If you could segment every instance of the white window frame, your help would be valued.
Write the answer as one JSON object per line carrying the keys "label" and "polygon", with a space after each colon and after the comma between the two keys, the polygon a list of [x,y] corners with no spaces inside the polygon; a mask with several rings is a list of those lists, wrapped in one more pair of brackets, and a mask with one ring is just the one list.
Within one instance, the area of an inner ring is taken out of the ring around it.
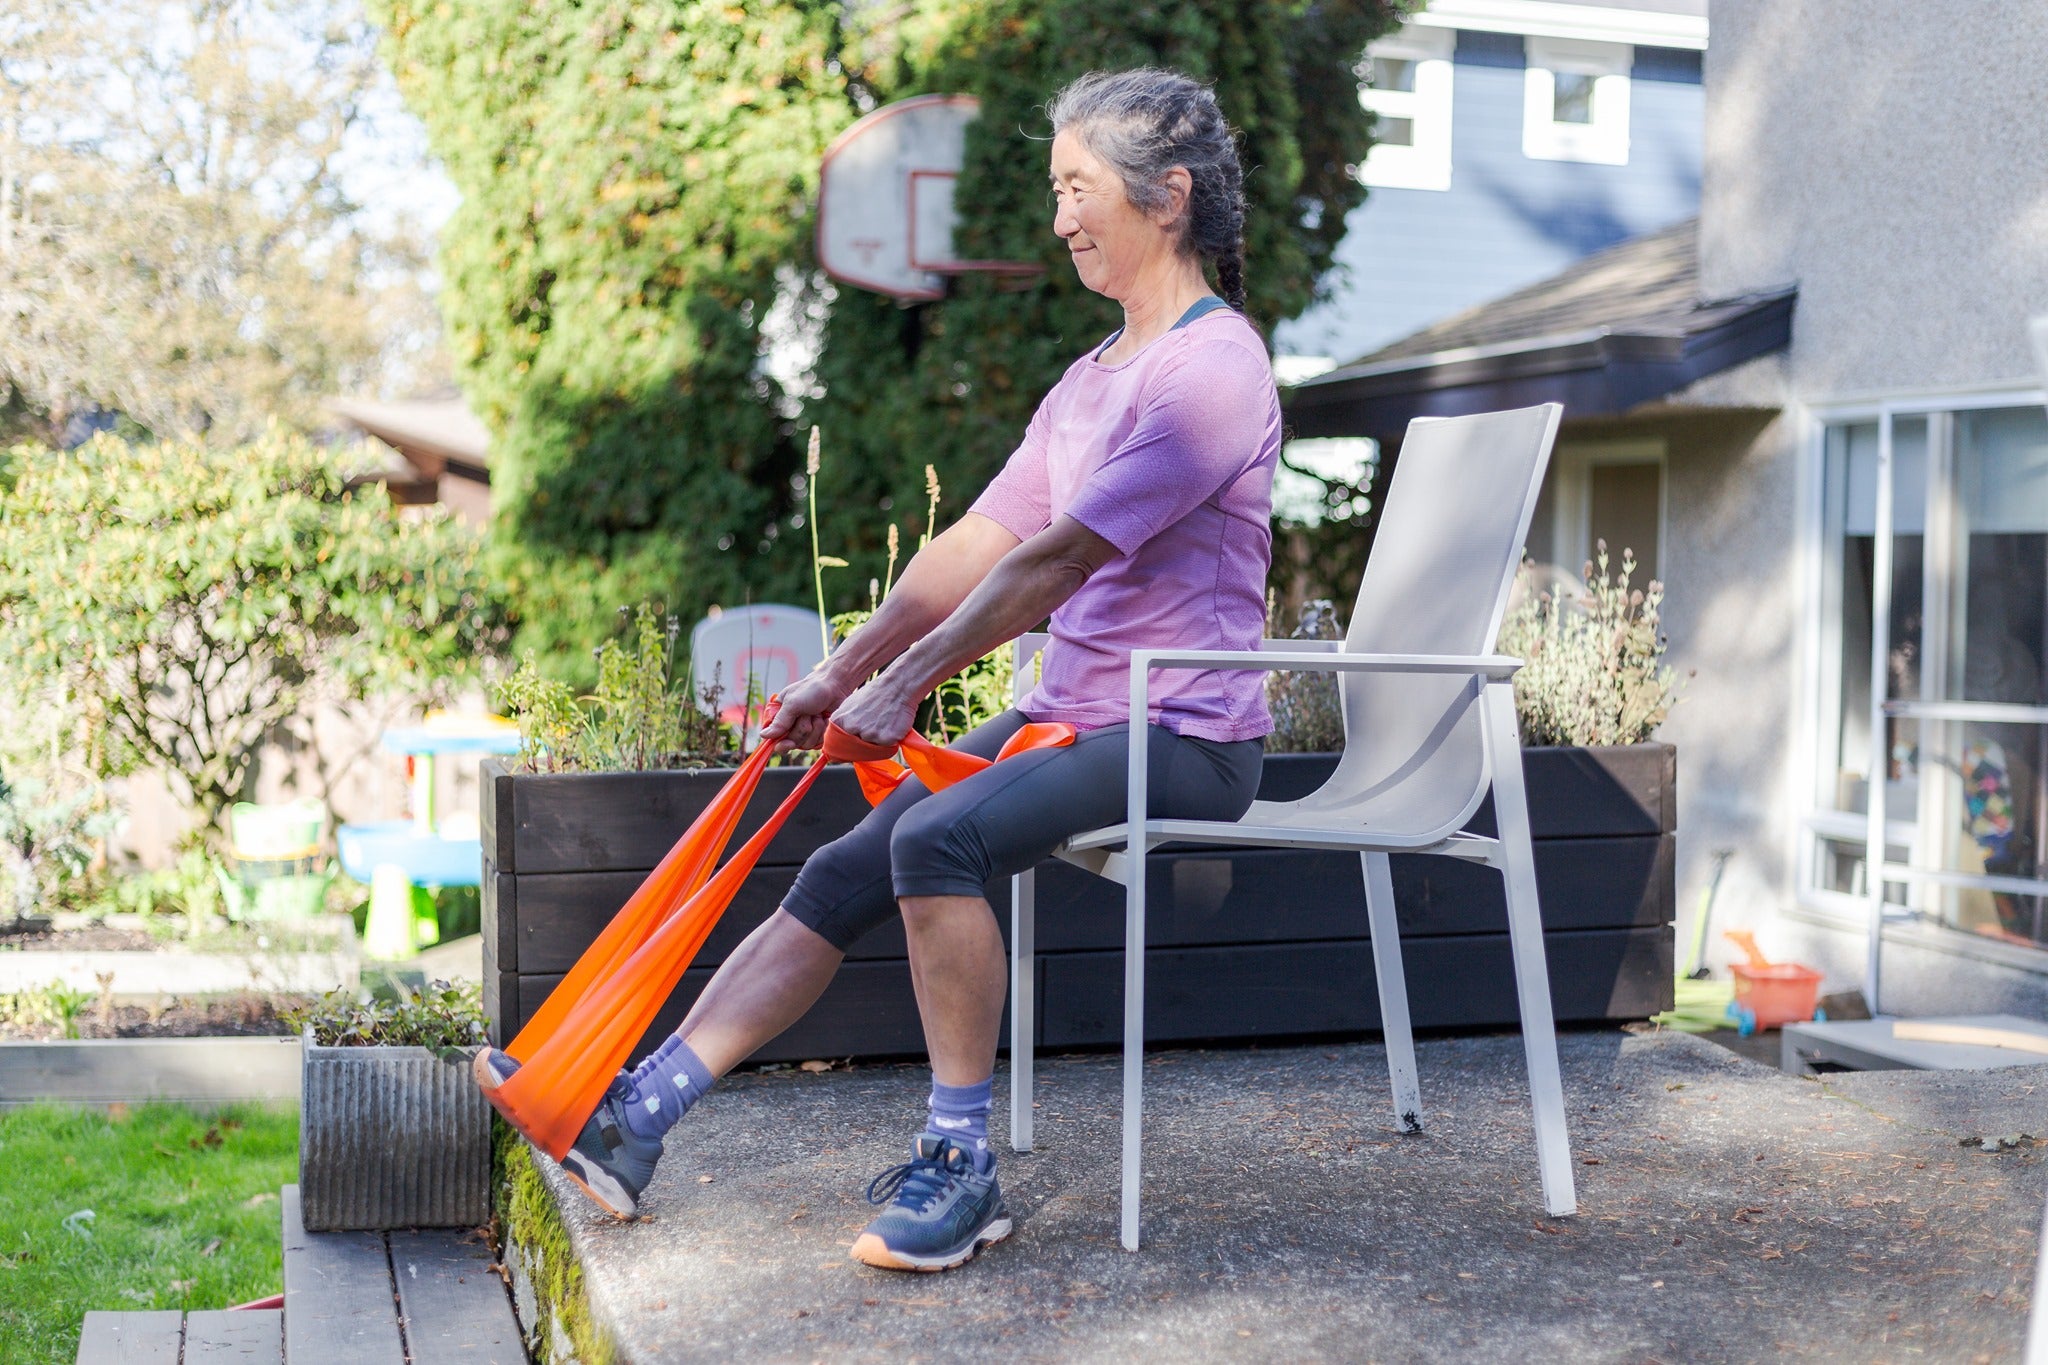
{"label": "white window frame", "polygon": [[[1630,91],[1634,49],[1631,45],[1533,36],[1525,38],[1527,65],[1524,88],[1523,151],[1531,159],[1626,166],[1630,150]],[[1554,117],[1557,74],[1591,75],[1594,80],[1591,123],[1558,122]]]}
{"label": "white window frame", "polygon": [[[1412,145],[1375,144],[1356,173],[1366,185],[1376,187],[1444,191],[1451,189],[1453,58],[1456,37],[1455,30],[1409,26],[1370,45],[1360,66],[1359,102],[1363,108],[1379,117],[1409,119],[1412,131]],[[1413,61],[1417,65],[1414,91],[1382,91],[1371,86],[1367,78],[1374,57]]]}
{"label": "white window frame", "polygon": [[[1793,730],[1795,813],[1790,829],[1794,916],[1809,923],[1866,934],[1871,920],[1867,895],[1825,890],[1818,885],[1824,838],[1869,847],[1869,822],[1865,814],[1819,810],[1816,799],[1826,738],[1822,722],[1838,702],[1828,692],[1839,684],[1831,660],[1838,659],[1840,623],[1828,590],[1825,509],[1826,436],[1830,427],[1925,415],[1931,422],[1966,411],[2042,405],[2048,394],[2003,384],[1959,386],[1891,396],[1846,397],[1802,406],[1796,414],[1800,465],[1796,546],[1800,607],[1800,688]],[[1909,906],[1890,906],[1886,910],[1883,939],[1912,942],[1963,957],[2048,975],[2048,948],[2025,947],[1984,939],[1920,917]],[[1885,829],[1888,856],[1895,850],[1916,861],[1922,824],[1917,811],[1903,818],[1888,810]]]}

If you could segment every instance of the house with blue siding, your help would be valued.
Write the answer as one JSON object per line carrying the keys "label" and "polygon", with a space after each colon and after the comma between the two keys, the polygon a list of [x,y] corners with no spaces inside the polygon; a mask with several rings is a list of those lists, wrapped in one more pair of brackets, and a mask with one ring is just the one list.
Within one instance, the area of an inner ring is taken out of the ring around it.
{"label": "house with blue siding", "polygon": [[[1533,558],[1570,568],[1606,539],[1670,585],[1661,616],[1675,666],[1689,677],[1660,735],[1678,746],[1676,868],[1680,906],[1712,904],[1713,927],[1751,929],[1768,955],[1821,969],[1827,993],[1857,990],[1880,1013],[2048,1019],[2048,337],[2048,140],[2040,137],[2041,74],[2048,61],[2048,6],[1929,5],[1913,0],[1713,0],[1713,45],[1704,58],[1704,160],[1698,216],[1599,250],[1550,275],[1397,338],[1289,390],[1285,410],[1297,446],[1347,441],[1372,448],[1392,479],[1409,421],[1557,401],[1565,410],[1527,544]],[[1421,192],[1377,191],[1361,220]],[[1464,174],[1461,121],[1450,183]]]}
{"label": "house with blue siding", "polygon": [[1332,298],[1275,330],[1276,370],[1285,382],[1303,379],[1481,303],[1547,277],[1594,251],[1693,217],[1699,210],[1703,119],[1701,66],[1708,33],[1706,0],[1432,0],[1398,32],[1372,45],[1360,62],[1360,101],[1377,115],[1379,143],[1359,171],[1371,192],[1347,226]]}

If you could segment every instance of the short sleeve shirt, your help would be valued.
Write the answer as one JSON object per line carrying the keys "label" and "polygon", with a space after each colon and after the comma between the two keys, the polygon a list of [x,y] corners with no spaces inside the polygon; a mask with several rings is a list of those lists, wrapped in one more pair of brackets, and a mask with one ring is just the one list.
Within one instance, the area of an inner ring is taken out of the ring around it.
{"label": "short sleeve shirt", "polygon": [[[1264,344],[1240,314],[1218,308],[1178,327],[1123,362],[1105,365],[1095,350],[1074,363],[1037,409],[1022,444],[972,508],[1025,540],[1070,515],[1120,551],[1053,615],[1040,679],[1019,708],[1033,719],[1067,721],[1083,729],[1121,723],[1129,718],[1129,655],[1134,648],[1256,649],[1265,627],[1265,588],[1271,553],[1271,487],[1280,449],[1281,415]],[[1153,674],[1150,720],[1180,734],[1223,742],[1257,738],[1273,729],[1264,701],[1264,675],[1254,671],[1172,671]]]}

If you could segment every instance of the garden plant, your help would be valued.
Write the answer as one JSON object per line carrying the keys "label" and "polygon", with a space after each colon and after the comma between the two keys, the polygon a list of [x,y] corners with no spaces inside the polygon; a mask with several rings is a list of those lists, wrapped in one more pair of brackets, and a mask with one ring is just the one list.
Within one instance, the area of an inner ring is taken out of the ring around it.
{"label": "garden plant", "polygon": [[1643,589],[1630,587],[1637,563],[1625,547],[1617,574],[1611,575],[1606,541],[1596,543],[1596,558],[1584,565],[1585,591],[1573,594],[1562,584],[1538,585],[1526,560],[1519,579],[1520,598],[1500,627],[1499,651],[1526,661],[1515,680],[1517,712],[1525,745],[1627,745],[1648,741],[1676,703],[1681,677],[1662,662],[1668,643],[1660,630],[1664,585],[1652,579]]}
{"label": "garden plant", "polygon": [[246,793],[261,748],[323,701],[343,706],[393,690],[429,698],[475,672],[499,640],[494,598],[478,566],[477,538],[441,512],[399,518],[380,484],[353,484],[337,454],[275,429],[248,445],[219,449],[194,440],[136,444],[103,435],[71,451],[22,446],[4,453],[12,484],[0,497],[0,629],[17,645],[0,658],[0,679],[17,707],[56,689],[84,732],[80,751],[101,778],[157,767],[189,798],[203,837],[219,840],[221,813]]}

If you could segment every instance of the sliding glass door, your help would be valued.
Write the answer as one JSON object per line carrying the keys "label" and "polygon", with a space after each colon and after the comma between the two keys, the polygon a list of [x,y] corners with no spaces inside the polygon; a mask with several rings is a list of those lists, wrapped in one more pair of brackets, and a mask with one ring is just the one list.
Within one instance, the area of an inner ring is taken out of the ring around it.
{"label": "sliding glass door", "polygon": [[[2042,882],[2041,851],[2048,842],[2048,521],[2048,420],[2037,403],[2001,407],[1891,410],[1827,426],[1822,449],[1819,758],[1809,814],[1805,889],[1824,898],[1884,899],[1891,917],[1915,917],[1984,938],[2027,947],[2048,946],[2048,883]],[[1881,824],[1887,853],[1876,885],[1867,852]]]}

